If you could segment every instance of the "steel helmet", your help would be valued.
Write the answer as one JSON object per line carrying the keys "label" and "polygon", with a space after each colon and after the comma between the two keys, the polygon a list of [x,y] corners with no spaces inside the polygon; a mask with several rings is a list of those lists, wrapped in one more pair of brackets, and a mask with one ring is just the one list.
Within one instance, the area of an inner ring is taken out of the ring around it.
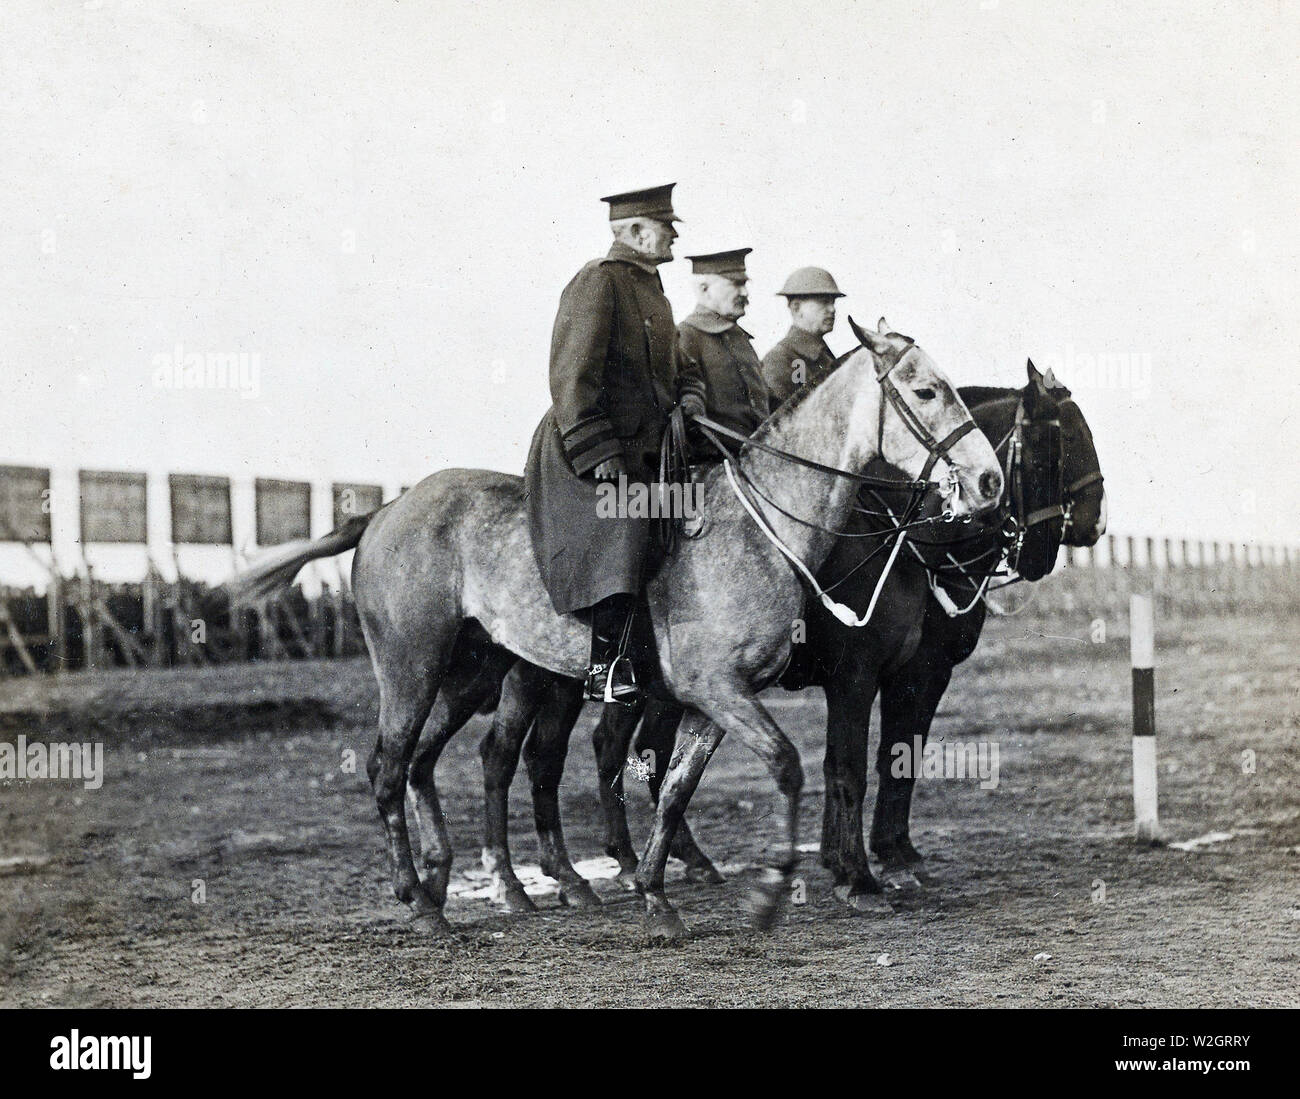
{"label": "steel helmet", "polygon": [[786,297],[819,296],[836,298],[845,296],[839,289],[830,273],[824,269],[809,266],[798,269],[791,274],[778,294]]}

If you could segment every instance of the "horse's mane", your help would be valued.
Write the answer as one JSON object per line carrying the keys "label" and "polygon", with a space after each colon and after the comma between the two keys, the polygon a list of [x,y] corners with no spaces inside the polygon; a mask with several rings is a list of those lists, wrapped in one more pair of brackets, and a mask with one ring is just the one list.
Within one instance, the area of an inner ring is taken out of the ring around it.
{"label": "horse's mane", "polygon": [[833,367],[822,376],[811,382],[802,386],[783,402],[764,422],[755,434],[762,432],[766,429],[774,429],[783,426],[793,413],[797,409],[822,385],[856,352],[864,349],[860,347],[853,349],[837,358]]}
{"label": "horse's mane", "polygon": [[1020,395],[1020,390],[1007,387],[985,386],[976,385],[958,387],[958,394],[968,407],[975,405],[980,405]]}

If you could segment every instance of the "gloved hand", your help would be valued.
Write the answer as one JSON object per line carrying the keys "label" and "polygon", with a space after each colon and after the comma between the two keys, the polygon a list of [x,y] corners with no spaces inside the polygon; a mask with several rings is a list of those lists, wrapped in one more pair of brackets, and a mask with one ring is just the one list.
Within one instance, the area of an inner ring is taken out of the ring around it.
{"label": "gloved hand", "polygon": [[595,468],[594,473],[597,480],[608,481],[617,480],[620,474],[626,475],[627,467],[624,458],[619,454],[598,464]]}
{"label": "gloved hand", "polygon": [[708,413],[704,400],[695,393],[686,393],[679,402],[683,414],[688,418],[704,416]]}

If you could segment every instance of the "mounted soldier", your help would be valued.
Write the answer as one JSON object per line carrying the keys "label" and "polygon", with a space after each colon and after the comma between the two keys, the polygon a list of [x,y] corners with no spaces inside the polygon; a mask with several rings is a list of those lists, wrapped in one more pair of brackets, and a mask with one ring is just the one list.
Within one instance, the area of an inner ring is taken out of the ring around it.
{"label": "mounted soldier", "polygon": [[742,249],[690,257],[696,292],[696,308],[677,326],[682,352],[699,364],[704,381],[708,417],[736,431],[749,436],[772,411],[770,394],[762,373],[762,365],[752,346],[752,336],[737,324],[748,306],[747,274],[744,259],[753,249]]}
{"label": "mounted soldier", "polygon": [[763,375],[776,406],[804,385],[819,381],[834,367],[836,359],[823,338],[835,327],[836,299],[844,296],[828,271],[816,267],[804,267],[793,272],[778,294],[786,298],[792,321],[790,331],[762,358]]}
{"label": "mounted soldier", "polygon": [[598,507],[600,482],[655,483],[661,442],[671,411],[679,403],[686,416],[704,414],[704,386],[693,364],[679,356],[671,306],[663,291],[657,265],[671,261],[677,219],[670,200],[674,183],[658,187],[606,197],[614,242],[608,254],[585,265],[563,291],[554,327],[550,357],[550,386],[553,404],[534,434],[525,470],[529,526],[537,566],[557,614],[590,611],[592,634],[585,698],[608,702],[634,703],[640,695],[630,661],[624,658],[637,599],[650,568],[651,520],[627,515],[608,516]]}

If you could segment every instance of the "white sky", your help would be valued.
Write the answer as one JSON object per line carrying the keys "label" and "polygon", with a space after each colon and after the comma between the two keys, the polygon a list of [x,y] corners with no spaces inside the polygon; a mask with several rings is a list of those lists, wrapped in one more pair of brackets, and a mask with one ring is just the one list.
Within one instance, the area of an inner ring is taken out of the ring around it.
{"label": "white sky", "polygon": [[[676,179],[682,254],[752,245],[753,309],[744,322],[762,353],[787,327],[776,289],[793,266],[826,265],[849,293],[843,312],[907,332],[958,382],[1019,382],[1025,357],[1062,366],[1096,432],[1115,531],[1300,542],[1300,481],[1292,468],[1300,390],[1297,81],[1300,10],[1295,4],[961,2],[623,5],[576,0],[530,5],[319,1],[252,3],[6,0],[0,36],[0,364],[6,408],[0,462],[96,468],[408,483],[446,464],[520,470],[533,427],[547,405],[547,349],[558,293],[580,264],[608,247],[602,194]],[[260,395],[156,388],[154,356],[183,350],[259,355]],[[1120,353],[1150,367],[1150,393],[1079,385],[1086,357]],[[679,318],[691,309],[686,263],[662,269]],[[830,342],[840,352],[852,342],[843,320]]]}

